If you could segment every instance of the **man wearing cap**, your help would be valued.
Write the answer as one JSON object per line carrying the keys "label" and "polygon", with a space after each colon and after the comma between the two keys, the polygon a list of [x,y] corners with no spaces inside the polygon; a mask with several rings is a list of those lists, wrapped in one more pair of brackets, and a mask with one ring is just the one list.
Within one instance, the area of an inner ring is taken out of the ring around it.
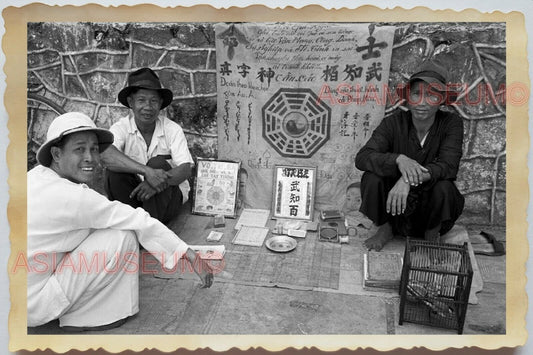
{"label": "man wearing cap", "polygon": [[440,236],[450,230],[462,212],[464,205],[464,198],[454,184],[462,154],[463,130],[462,120],[456,114],[439,110],[440,106],[448,101],[446,68],[430,61],[423,64],[417,72],[411,76],[405,91],[407,111],[400,111],[383,119],[368,141],[357,154],[355,162],[357,168],[364,171],[361,182],[362,203],[360,209],[378,227],[376,234],[363,242],[368,249],[380,250],[395,235],[399,235],[422,238],[432,241],[438,241]]}
{"label": "man wearing cap", "polygon": [[[73,331],[92,330],[102,330],[121,325],[128,318],[139,311],[139,287],[138,283],[139,263],[139,243],[157,258],[166,269],[173,269],[184,252],[190,260],[194,260],[196,254],[183,241],[164,225],[140,208],[135,209],[118,201],[111,201],[86,185],[93,180],[100,160],[99,152],[107,149],[113,143],[113,136],[109,131],[97,128],[91,119],[83,113],[71,112],[57,117],[49,127],[46,141],[37,152],[38,165],[27,173],[27,259],[28,263],[27,294],[27,323],[31,328],[59,318],[60,326]],[[196,272],[200,277],[204,288],[212,284],[213,276],[208,265],[202,261],[193,263]]]}
{"label": "man wearing cap", "polygon": [[187,201],[190,188],[188,180],[191,174],[192,158],[188,148],[186,138],[180,126],[166,117],[160,115],[160,111],[172,102],[173,95],[170,90],[162,87],[159,79],[155,72],[148,68],[143,68],[131,73],[128,78],[128,85],[119,92],[118,99],[122,104],[131,109],[130,114],[116,122],[110,129],[115,138],[114,145],[101,156],[107,169],[106,184],[106,191],[110,199],[117,200],[135,207],[143,207],[153,217],[167,224],[176,215],[182,204]]}

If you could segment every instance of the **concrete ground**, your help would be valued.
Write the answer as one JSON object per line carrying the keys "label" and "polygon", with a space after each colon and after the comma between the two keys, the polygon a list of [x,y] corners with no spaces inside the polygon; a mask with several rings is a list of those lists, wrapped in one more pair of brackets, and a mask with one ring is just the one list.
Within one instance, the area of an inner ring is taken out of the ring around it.
{"label": "concrete ground", "polygon": [[[314,287],[310,289],[298,289],[279,287],[267,287],[216,276],[214,286],[209,289],[201,289],[199,281],[194,276],[157,278],[152,274],[144,273],[140,275],[140,311],[121,327],[102,332],[86,332],[86,334],[457,334],[455,330],[408,323],[399,326],[399,292],[367,290],[362,287],[362,261],[364,236],[351,237],[349,244],[341,244],[341,257],[338,289]],[[483,290],[477,294],[479,303],[468,305],[463,334],[505,334],[506,322],[505,256],[493,256],[475,255],[483,281]],[[191,215],[185,212],[169,225],[181,238],[191,244],[207,244],[205,239],[212,227],[212,217]],[[64,334],[56,320],[40,327],[28,328],[28,334]],[[469,226],[468,235],[478,234],[481,230],[492,233],[498,240],[505,241],[505,230],[483,226]],[[222,241],[228,246],[232,239],[235,220],[227,220]],[[386,245],[383,251],[394,251],[403,252],[404,240],[396,239]],[[308,241],[304,239],[298,241],[300,248]],[[307,238],[316,238],[316,234],[308,234]]]}

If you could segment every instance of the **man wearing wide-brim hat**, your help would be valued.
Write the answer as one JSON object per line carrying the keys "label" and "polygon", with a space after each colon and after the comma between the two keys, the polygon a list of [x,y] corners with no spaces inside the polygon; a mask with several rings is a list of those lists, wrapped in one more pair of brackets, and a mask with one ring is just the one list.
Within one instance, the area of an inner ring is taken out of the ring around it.
{"label": "man wearing wide-brim hat", "polygon": [[130,109],[130,113],[111,126],[110,130],[115,138],[114,145],[101,156],[107,169],[106,180],[106,191],[110,199],[117,200],[135,207],[141,207],[148,211],[152,217],[166,223],[175,217],[183,203],[187,201],[190,189],[188,178],[190,177],[193,160],[188,148],[186,139],[181,126],[159,113],[172,102],[173,94],[169,89],[163,88],[157,74],[149,68],[142,68],[129,74],[127,85],[118,94],[118,101]]}
{"label": "man wearing wide-brim hat", "polygon": [[449,102],[448,72],[444,67],[430,60],[422,64],[409,80],[405,91],[407,111],[399,111],[384,119],[374,131],[371,137],[358,153],[355,160],[356,167],[364,172],[361,182],[361,193],[362,199],[360,211],[373,221],[377,228],[377,233],[363,243],[369,249],[379,250],[395,235],[399,235],[422,238],[432,241],[438,241],[440,237],[451,229],[463,210],[464,200],[454,183],[462,154],[463,130],[463,123],[460,117],[454,113],[440,110],[442,105]]}
{"label": "man wearing wide-brim hat", "polygon": [[[184,252],[191,261],[197,256],[184,242],[162,223],[140,208],[135,209],[118,201],[111,201],[86,185],[94,179],[100,159],[100,151],[108,150],[113,141],[113,135],[105,129],[97,128],[92,120],[83,113],[71,112],[57,117],[49,126],[46,141],[37,152],[38,165],[27,173],[27,323],[29,327],[38,326],[59,318],[60,326],[72,331],[101,330],[121,325],[128,318],[139,311],[139,243],[157,258],[165,268],[172,270]],[[205,287],[209,287],[213,279],[210,269],[204,262],[193,264]]]}

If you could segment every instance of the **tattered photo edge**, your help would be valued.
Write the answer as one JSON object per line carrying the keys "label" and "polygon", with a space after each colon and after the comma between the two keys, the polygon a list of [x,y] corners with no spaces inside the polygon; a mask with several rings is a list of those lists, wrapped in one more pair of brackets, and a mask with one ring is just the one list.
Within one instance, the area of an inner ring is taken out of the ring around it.
{"label": "tattered photo edge", "polygon": [[31,4],[20,8],[12,7],[4,8],[3,15],[6,31],[1,45],[7,60],[3,69],[7,77],[7,85],[4,101],[9,117],[8,125],[10,144],[7,150],[8,178],[10,199],[8,204],[11,250],[8,267],[10,282],[9,347],[10,351],[44,349],[49,348],[59,353],[72,349],[82,350],[102,348],[111,352],[130,350],[157,349],[163,351],[170,351],[180,348],[190,349],[207,348],[218,351],[234,348],[245,349],[260,347],[275,352],[290,347],[296,348],[313,347],[327,351],[341,349],[372,348],[383,351],[398,348],[423,347],[434,350],[450,348],[475,347],[490,349],[519,346],[525,343],[527,336],[525,316],[527,308],[526,281],[526,264],[528,253],[526,212],[529,193],[527,182],[527,156],[529,144],[528,127],[528,99],[521,105],[507,104],[507,190],[506,209],[507,213],[506,234],[507,247],[506,288],[506,335],[500,335],[296,335],[80,335],[27,335],[26,318],[26,270],[19,265],[26,252],[26,175],[27,163],[26,100],[27,22],[314,22],[505,22],[507,38],[507,86],[514,84],[523,88],[506,95],[530,95],[526,46],[527,38],[523,14],[518,12],[504,13],[500,12],[482,13],[472,8],[459,12],[451,10],[433,10],[422,7],[406,10],[398,7],[384,10],[373,6],[365,6],[354,9],[327,10],[317,5],[312,5],[301,8],[272,9],[262,5],[239,8],[219,9],[206,5],[187,7],[164,8],[153,5],[107,7],[94,4],[81,6],[51,6],[40,4]]}

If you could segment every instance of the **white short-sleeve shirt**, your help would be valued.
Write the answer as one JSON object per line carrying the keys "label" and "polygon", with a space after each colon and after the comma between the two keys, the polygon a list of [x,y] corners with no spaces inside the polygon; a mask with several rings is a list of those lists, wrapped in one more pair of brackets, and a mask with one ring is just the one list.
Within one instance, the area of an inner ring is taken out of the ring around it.
{"label": "white short-sleeve shirt", "polygon": [[[187,163],[194,164],[192,157],[188,148],[186,138],[182,129],[178,124],[163,116],[158,117],[152,139],[149,147],[146,146],[146,142],[136,125],[133,115],[129,114],[128,116],[122,118],[110,127],[110,131],[114,134],[114,141],[113,145],[119,150],[134,160],[144,165],[152,158],[158,155],[170,155],[171,159],[168,161],[172,168],[176,167],[182,164]],[[190,189],[190,185],[188,180],[184,180],[179,186],[183,196],[183,203],[187,202]]]}

